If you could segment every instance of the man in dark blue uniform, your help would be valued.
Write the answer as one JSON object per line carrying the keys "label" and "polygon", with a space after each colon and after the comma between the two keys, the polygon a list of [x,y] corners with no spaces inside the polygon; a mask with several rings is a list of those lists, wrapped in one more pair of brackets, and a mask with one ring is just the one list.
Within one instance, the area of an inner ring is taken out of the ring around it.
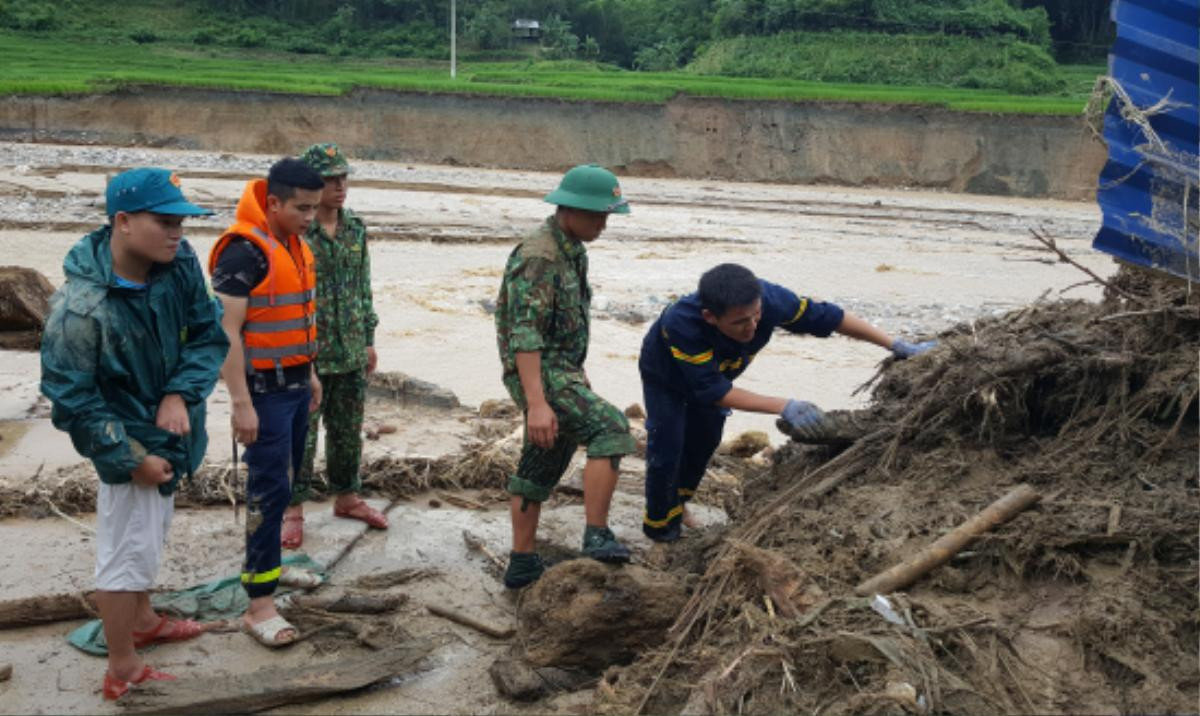
{"label": "man in dark blue uniform", "polygon": [[759,279],[744,266],[723,263],[703,274],[697,291],[671,304],[651,327],[643,342],[639,363],[647,415],[647,457],[645,534],[656,541],[669,542],[679,538],[682,524],[693,526],[685,505],[696,490],[721,439],[725,419],[732,409],[779,414],[795,435],[818,431],[825,415],[810,402],[761,395],[732,386],[770,339],[776,327],[795,333],[826,337],[834,332],[879,345],[901,359],[921,354],[935,345],[935,341],[913,344],[898,340],[834,304],[801,297],[784,287]]}

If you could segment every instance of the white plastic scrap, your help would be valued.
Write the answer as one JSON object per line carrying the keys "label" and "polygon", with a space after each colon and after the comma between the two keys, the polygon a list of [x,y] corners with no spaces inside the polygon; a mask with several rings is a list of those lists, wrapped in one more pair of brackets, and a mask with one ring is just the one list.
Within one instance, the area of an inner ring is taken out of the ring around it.
{"label": "white plastic scrap", "polygon": [[903,617],[897,613],[888,599],[881,595],[875,594],[870,604],[872,609],[882,616],[889,623],[902,626],[908,624]]}

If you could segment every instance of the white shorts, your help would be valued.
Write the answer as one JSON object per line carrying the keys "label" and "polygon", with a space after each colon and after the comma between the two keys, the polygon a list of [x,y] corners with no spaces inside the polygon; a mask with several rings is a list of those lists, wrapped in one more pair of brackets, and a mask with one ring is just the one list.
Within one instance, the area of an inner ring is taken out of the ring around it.
{"label": "white shorts", "polygon": [[155,583],[169,527],[174,512],[174,495],[163,497],[156,488],[144,487],[131,482],[120,484],[100,483],[96,500],[97,522],[95,584],[96,589],[104,591],[148,591]]}

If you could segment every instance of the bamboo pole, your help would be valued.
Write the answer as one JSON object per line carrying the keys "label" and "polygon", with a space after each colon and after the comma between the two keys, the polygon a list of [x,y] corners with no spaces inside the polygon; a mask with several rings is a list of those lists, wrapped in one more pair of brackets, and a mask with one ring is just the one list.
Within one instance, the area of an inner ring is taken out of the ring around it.
{"label": "bamboo pole", "polygon": [[907,560],[859,584],[854,591],[859,595],[885,594],[907,587],[925,574],[948,561],[979,535],[1010,519],[1034,504],[1041,499],[1041,495],[1024,482],[977,514]]}

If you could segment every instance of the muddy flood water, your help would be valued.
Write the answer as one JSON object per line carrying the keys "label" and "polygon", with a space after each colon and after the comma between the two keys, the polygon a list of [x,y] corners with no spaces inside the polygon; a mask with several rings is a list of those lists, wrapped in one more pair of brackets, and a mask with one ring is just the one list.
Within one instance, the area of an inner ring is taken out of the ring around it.
{"label": "muddy flood water", "polygon": [[[1035,227],[1054,237],[1067,254],[1103,277],[1114,272],[1113,262],[1089,248],[1101,215],[1094,204],[910,191],[635,178],[621,182],[633,213],[611,218],[606,233],[589,248],[594,300],[588,373],[596,391],[621,407],[641,401],[636,360],[646,327],[673,298],[693,290],[700,273],[718,262],[737,262],[802,294],[838,303],[896,336],[918,338],[1047,297],[1097,298],[1100,291],[1075,268],[1055,261],[1028,234]],[[377,454],[438,456],[460,447],[471,407],[503,395],[491,313],[505,259],[516,241],[552,211],[540,198],[557,184],[558,174],[355,161],[348,204],[363,217],[372,233],[373,290],[380,323],[376,341],[381,371],[398,371],[447,388],[467,407],[454,413],[401,412],[391,416],[399,431],[369,448]],[[78,238],[102,223],[105,176],[133,166],[164,166],[178,171],[189,199],[217,210],[215,216],[188,222],[185,233],[203,258],[227,224],[246,180],[263,174],[276,157],[177,151],[0,143],[0,264],[33,267],[60,286],[62,258]],[[498,555],[507,551],[507,515],[499,505],[485,511],[431,507],[420,498],[392,512],[392,530],[366,538],[346,567],[347,578],[386,568],[435,568],[441,575],[411,587],[414,603],[451,600],[500,622],[513,608],[481,559],[462,548],[462,530],[475,530]],[[487,684],[486,667],[504,646],[455,627],[421,674],[345,699],[294,708],[294,712],[463,713],[513,711]],[[0,634],[0,660],[16,664],[13,681],[0,684],[0,713],[106,712],[97,693],[104,662],[72,650],[63,639],[72,622]],[[867,396],[854,390],[872,376],[885,351],[840,337],[825,340],[780,334],[739,381],[739,387],[811,401],[827,409],[861,406]],[[93,548],[84,515],[79,526],[57,518],[0,520],[0,600],[88,588]],[[80,464],[66,436],[53,429],[38,393],[38,355],[0,350],[0,486],[17,486],[36,473]],[[161,581],[179,588],[237,571],[241,531],[228,509],[180,510]],[[258,668],[272,657],[241,634],[221,634],[151,652],[153,665],[182,674]],[[613,514],[617,531],[648,555],[649,543],[641,538],[638,462],[626,466]],[[313,508],[311,555],[327,558],[358,531],[329,517],[327,505]],[[549,511],[546,539],[576,549],[583,506],[564,503]],[[222,385],[210,399],[211,462],[229,461],[228,401]],[[742,415],[731,417],[727,434],[762,429],[779,443],[772,416]],[[415,634],[443,633],[452,627],[414,609],[408,629]],[[315,642],[294,648],[277,663],[298,664],[323,656]],[[541,707],[568,711],[579,706],[568,698]],[[709,521],[724,519],[715,509],[701,516]]]}

